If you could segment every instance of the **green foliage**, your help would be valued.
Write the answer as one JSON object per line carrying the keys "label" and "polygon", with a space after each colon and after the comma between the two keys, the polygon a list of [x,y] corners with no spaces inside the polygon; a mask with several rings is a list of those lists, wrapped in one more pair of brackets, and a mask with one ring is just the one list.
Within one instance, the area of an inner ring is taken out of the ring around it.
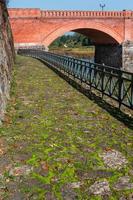
{"label": "green foliage", "polygon": [[36,166],[38,166],[38,160],[37,156],[33,154],[32,157],[33,158],[31,158],[26,162],[29,164]]}
{"label": "green foliage", "polygon": [[9,3],[9,0],[2,0],[6,5],[7,7]]}
{"label": "green foliage", "polygon": [[91,41],[88,37],[78,33],[74,33],[73,35],[64,35],[61,37],[57,39],[52,43],[50,47],[64,47],[64,45],[65,45],[70,48],[76,47],[89,46],[91,43]]}
{"label": "green foliage", "polygon": [[47,176],[43,176],[36,173],[33,173],[32,177],[33,175],[33,179],[34,178],[40,181],[41,183],[46,184],[50,184],[51,180],[54,176],[54,173],[51,171],[50,170]]}

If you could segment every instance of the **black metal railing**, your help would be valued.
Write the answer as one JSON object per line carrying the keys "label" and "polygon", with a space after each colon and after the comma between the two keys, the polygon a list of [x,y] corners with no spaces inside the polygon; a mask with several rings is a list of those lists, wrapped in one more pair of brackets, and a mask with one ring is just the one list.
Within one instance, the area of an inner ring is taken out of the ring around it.
{"label": "black metal railing", "polygon": [[30,49],[22,49],[17,52],[22,55],[29,56],[39,59],[43,61],[47,64],[50,65],[58,70],[63,71],[63,72],[73,76],[75,78],[76,78],[90,86],[90,89],[94,88],[102,93],[102,96],[106,95],[111,98],[115,100],[119,103],[119,108],[123,105],[131,109],[133,109],[133,73],[128,72],[115,68],[102,65],[94,63],[80,59],[77,59],[72,57],[64,56],[56,54],[38,50]]}

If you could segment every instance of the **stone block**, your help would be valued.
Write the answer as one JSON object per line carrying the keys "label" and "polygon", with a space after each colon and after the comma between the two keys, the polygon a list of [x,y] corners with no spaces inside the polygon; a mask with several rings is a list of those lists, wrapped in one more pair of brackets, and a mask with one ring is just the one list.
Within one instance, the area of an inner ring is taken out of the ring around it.
{"label": "stone block", "polygon": [[127,41],[123,43],[123,69],[130,72],[133,72],[133,42],[131,41]]}

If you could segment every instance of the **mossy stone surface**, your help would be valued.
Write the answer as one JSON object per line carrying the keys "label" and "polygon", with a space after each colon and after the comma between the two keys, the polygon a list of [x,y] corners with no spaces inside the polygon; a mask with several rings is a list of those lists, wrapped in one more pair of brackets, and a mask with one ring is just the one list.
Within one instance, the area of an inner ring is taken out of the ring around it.
{"label": "mossy stone surface", "polygon": [[[115,191],[113,185],[118,182],[119,178],[125,176],[129,176],[131,181],[133,180],[131,172],[133,165],[133,143],[133,130],[128,128],[122,123],[110,115],[110,114],[72,87],[46,66],[35,59],[18,56],[16,61],[16,65],[14,69],[14,80],[12,86],[11,98],[4,124],[0,129],[0,147],[1,151],[0,160],[0,172],[2,179],[2,184],[4,181],[4,188],[0,189],[1,198],[6,199],[17,199],[17,195],[23,199],[51,200],[58,199],[85,199],[83,200],[118,199],[123,196],[127,197],[132,194],[132,190]],[[120,169],[111,169],[106,166],[103,160],[99,155],[106,151],[113,149],[120,151],[127,161],[127,164]],[[89,194],[89,188],[97,181],[106,180],[109,184],[111,192],[106,197]],[[21,168],[26,169],[32,169],[30,174],[22,172]],[[17,168],[17,176],[10,174],[11,169],[14,172]],[[20,168],[20,177],[19,171]]]}

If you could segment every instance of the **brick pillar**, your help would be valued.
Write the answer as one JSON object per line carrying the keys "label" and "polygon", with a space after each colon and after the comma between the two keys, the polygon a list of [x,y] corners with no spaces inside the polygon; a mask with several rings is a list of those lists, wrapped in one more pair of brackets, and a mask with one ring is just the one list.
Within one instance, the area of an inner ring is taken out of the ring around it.
{"label": "brick pillar", "polygon": [[124,20],[125,24],[124,29],[125,33],[124,37],[124,41],[128,41],[127,40],[131,41],[132,39],[132,24],[133,26],[132,21],[131,15],[132,17],[132,11],[131,10],[127,11],[129,10],[125,11],[125,16]]}
{"label": "brick pillar", "polygon": [[95,62],[101,64],[105,63],[103,64],[113,67],[121,68],[122,66],[122,45],[112,44],[108,44],[106,45],[96,45],[95,48]]}
{"label": "brick pillar", "polygon": [[133,72],[133,41],[127,41],[123,43],[123,69],[130,72]]}

